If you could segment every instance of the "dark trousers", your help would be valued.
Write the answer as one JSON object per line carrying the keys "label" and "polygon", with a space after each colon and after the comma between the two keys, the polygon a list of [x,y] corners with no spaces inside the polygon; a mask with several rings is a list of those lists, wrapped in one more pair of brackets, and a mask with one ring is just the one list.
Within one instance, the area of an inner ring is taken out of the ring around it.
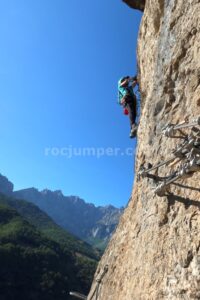
{"label": "dark trousers", "polygon": [[136,96],[132,97],[133,96],[126,96],[125,99],[125,106],[128,110],[129,112],[130,123],[131,127],[135,124],[137,113],[137,103]]}

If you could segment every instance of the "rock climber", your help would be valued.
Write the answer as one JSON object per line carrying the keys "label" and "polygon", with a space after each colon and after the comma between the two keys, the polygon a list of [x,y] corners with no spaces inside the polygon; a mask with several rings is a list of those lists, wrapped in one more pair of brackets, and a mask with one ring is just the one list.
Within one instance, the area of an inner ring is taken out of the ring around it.
{"label": "rock climber", "polygon": [[132,138],[136,137],[137,129],[136,119],[137,113],[137,101],[136,96],[134,93],[133,88],[138,84],[137,77],[137,76],[132,77],[128,76],[121,78],[118,83],[118,103],[124,107],[124,112],[125,114],[129,114],[130,122],[131,127],[130,138]]}

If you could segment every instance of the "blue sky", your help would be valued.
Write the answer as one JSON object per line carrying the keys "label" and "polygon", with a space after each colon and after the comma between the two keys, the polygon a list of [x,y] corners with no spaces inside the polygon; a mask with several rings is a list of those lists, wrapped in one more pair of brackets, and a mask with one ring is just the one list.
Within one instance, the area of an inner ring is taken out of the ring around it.
{"label": "blue sky", "polygon": [[[0,135],[1,145],[0,149],[1,167],[0,172],[11,180],[15,185],[15,189],[34,187],[41,189],[48,188],[54,190],[62,190],[65,195],[77,195],[89,202],[99,205],[111,204],[117,206],[126,205],[131,193],[134,173],[133,155],[123,155],[125,148],[135,149],[135,141],[129,139],[129,122],[127,117],[122,114],[122,109],[117,103],[117,81],[122,76],[136,74],[136,43],[141,16],[140,12],[132,10],[120,0],[103,0],[99,1],[83,0],[8,0],[0,2],[0,106],[1,118]],[[62,154],[62,149],[83,149],[88,147],[97,152],[109,147],[122,149],[118,155],[104,155],[100,157],[83,155],[68,157]]]}

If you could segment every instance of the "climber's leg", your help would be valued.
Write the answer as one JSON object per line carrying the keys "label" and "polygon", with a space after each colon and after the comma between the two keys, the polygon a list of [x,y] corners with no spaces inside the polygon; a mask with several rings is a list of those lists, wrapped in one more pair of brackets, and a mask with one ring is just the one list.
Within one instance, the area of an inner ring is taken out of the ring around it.
{"label": "climber's leg", "polygon": [[137,111],[136,102],[136,98],[131,97],[127,97],[126,100],[126,106],[129,112],[129,116],[130,120],[131,130],[130,137],[132,138],[136,136],[137,128],[136,121]]}
{"label": "climber's leg", "polygon": [[128,108],[129,114],[131,128],[135,123],[137,114],[136,99],[135,97],[127,96],[125,99],[126,105],[127,110]]}

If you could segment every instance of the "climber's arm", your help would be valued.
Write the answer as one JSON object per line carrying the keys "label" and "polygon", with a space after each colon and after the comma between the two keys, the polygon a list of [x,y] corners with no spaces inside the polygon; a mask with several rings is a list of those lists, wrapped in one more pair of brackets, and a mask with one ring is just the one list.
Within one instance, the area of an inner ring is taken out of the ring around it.
{"label": "climber's arm", "polygon": [[126,87],[129,83],[129,79],[126,79],[122,81],[120,85],[120,87]]}
{"label": "climber's arm", "polygon": [[135,76],[129,79],[129,84],[130,82],[133,88],[138,84],[137,77],[138,76]]}

